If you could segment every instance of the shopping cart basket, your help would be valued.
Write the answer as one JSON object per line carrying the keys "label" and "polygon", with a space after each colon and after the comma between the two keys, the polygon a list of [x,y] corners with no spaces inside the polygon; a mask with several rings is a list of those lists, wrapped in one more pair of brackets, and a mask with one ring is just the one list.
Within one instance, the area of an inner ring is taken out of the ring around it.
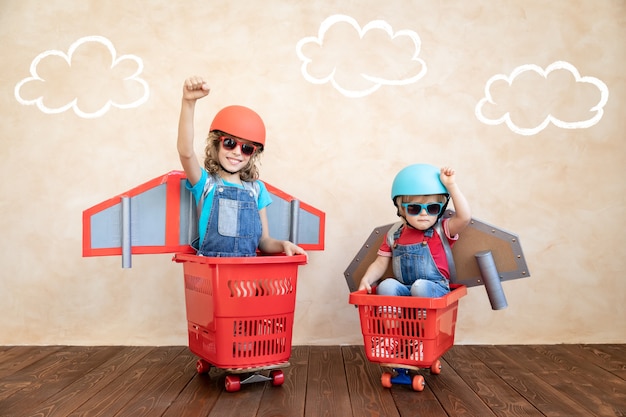
{"label": "shopping cart basket", "polygon": [[[198,373],[207,373],[212,366],[229,371],[224,381],[228,392],[238,391],[243,383],[271,381],[276,387],[284,382],[284,374],[279,368],[286,367],[291,353],[291,343],[296,294],[297,268],[307,262],[306,255],[241,257],[234,258],[218,257],[208,257],[186,254],[176,254],[172,260],[183,264],[187,321],[190,351],[201,358],[197,361]],[[270,370],[269,376],[263,375],[263,370]]]}
{"label": "shopping cart basket", "polygon": [[450,293],[442,297],[434,298],[391,296],[376,295],[374,286],[371,295],[364,290],[351,293],[348,302],[358,306],[366,356],[370,362],[378,363],[382,366],[392,368],[394,372],[384,372],[381,378],[382,386],[389,388],[395,383],[409,385],[416,391],[423,391],[425,383],[423,376],[414,372],[423,369],[430,369],[431,374],[439,374],[441,370],[440,357],[453,346],[457,316],[458,300],[467,294],[466,286],[452,284]]}

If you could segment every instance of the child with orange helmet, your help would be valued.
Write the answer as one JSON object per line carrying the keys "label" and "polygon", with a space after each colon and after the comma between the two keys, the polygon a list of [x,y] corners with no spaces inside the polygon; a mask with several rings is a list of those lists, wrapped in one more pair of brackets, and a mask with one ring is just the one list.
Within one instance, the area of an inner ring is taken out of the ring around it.
{"label": "child with orange helmet", "polygon": [[194,117],[196,101],[208,95],[211,89],[202,77],[192,76],[184,81],[178,132],[177,147],[181,163],[187,177],[186,187],[190,190],[197,204],[199,217],[198,224],[199,237],[197,251],[200,256],[255,256],[257,249],[265,253],[306,254],[303,249],[291,242],[272,238],[269,232],[266,208],[271,202],[271,198],[264,184],[259,179],[257,162],[265,146],[265,126],[260,116],[248,107],[234,105],[223,108],[215,116],[210,126],[202,167],[194,150]]}
{"label": "child with orange helmet", "polygon": [[[456,183],[454,170],[448,167],[440,168],[426,164],[415,164],[406,167],[397,174],[392,185],[391,197],[397,211],[397,215],[402,218],[402,222],[393,227],[379,249],[377,257],[368,268],[360,283],[359,289],[371,292],[371,285],[380,279],[392,262],[394,277],[385,279],[378,285],[376,293],[382,295],[410,295],[420,297],[441,297],[450,291],[449,285],[450,271],[444,243],[451,247],[458,238],[458,234],[466,228],[471,219],[469,204]],[[454,203],[455,212],[451,217],[441,220],[450,198]]]}

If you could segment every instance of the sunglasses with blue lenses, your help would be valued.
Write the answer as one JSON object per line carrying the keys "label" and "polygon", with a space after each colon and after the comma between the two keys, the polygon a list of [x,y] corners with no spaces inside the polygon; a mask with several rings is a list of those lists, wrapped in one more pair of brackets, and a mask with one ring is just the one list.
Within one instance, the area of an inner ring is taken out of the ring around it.
{"label": "sunglasses with blue lenses", "polygon": [[437,216],[441,213],[443,209],[444,203],[429,203],[425,204],[415,203],[401,203],[408,215],[412,216],[416,216],[420,214],[424,209],[428,215],[433,216]]}
{"label": "sunglasses with blue lenses", "polygon": [[227,136],[222,136],[218,139],[220,139],[223,148],[227,150],[234,150],[238,146],[240,146],[241,152],[244,155],[249,156],[253,155],[257,148],[257,146],[253,144],[243,142]]}

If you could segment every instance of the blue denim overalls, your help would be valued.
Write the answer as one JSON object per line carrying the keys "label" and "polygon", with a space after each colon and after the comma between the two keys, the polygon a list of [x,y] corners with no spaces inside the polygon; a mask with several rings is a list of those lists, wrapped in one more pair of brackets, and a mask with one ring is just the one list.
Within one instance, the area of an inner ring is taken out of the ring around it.
{"label": "blue denim overalls", "polygon": [[219,257],[237,257],[256,256],[256,252],[262,232],[261,220],[258,211],[257,201],[253,191],[244,181],[244,188],[224,185],[223,180],[218,177],[216,182],[210,215],[204,239],[198,252],[199,255]]}
{"label": "blue denim overalls", "polygon": [[[427,289],[429,295],[420,295],[425,296],[435,297],[443,295],[450,291],[448,281],[441,273],[435,263],[426,241],[409,245],[401,245],[396,242],[401,235],[402,228],[407,226],[401,226],[393,234],[393,239],[390,243],[392,251],[392,264],[394,276],[397,282],[392,282],[395,280],[385,280],[380,284],[378,293],[382,295],[411,295],[413,284],[418,280],[426,280],[431,282],[430,289]],[[432,238],[434,234],[434,228],[432,227],[424,232],[424,237],[428,239]],[[441,236],[440,239],[445,239],[445,236]]]}

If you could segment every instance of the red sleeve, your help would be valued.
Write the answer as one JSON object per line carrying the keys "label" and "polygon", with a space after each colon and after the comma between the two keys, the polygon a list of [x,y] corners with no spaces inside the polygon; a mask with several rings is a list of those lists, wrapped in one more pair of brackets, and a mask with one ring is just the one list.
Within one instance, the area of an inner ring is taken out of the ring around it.
{"label": "red sleeve", "polygon": [[448,225],[449,218],[447,218],[442,221],[442,225],[444,233],[449,242],[450,246],[451,246],[458,240],[459,236],[458,234],[454,236],[450,236]]}
{"label": "red sleeve", "polygon": [[390,247],[388,244],[387,239],[387,235],[385,235],[385,237],[377,253],[379,256],[390,257],[392,256],[392,252]]}

